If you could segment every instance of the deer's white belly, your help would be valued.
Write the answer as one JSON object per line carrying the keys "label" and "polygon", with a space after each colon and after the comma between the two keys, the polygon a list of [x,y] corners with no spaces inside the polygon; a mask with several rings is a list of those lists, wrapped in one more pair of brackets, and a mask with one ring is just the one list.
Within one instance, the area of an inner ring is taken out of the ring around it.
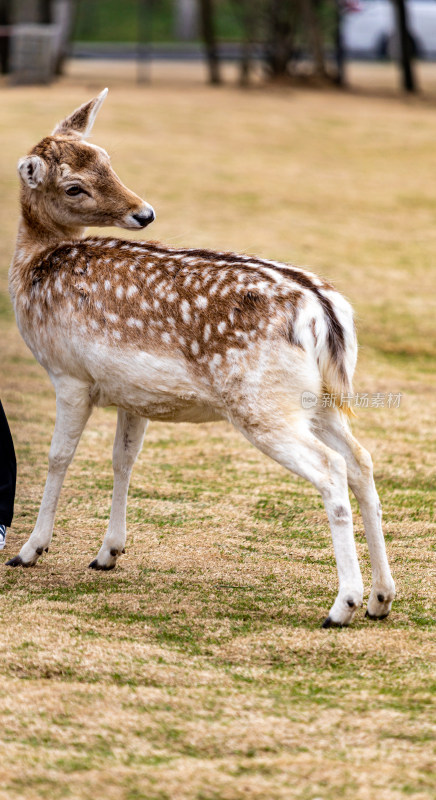
{"label": "deer's white belly", "polygon": [[75,358],[68,361],[68,374],[88,383],[93,402],[99,406],[115,405],[150,419],[197,422],[213,421],[225,418],[226,414],[212,388],[195,376],[189,365],[182,356],[158,355],[137,348],[123,349],[109,348],[98,341],[94,343],[88,343],[83,349],[83,342],[74,344]]}

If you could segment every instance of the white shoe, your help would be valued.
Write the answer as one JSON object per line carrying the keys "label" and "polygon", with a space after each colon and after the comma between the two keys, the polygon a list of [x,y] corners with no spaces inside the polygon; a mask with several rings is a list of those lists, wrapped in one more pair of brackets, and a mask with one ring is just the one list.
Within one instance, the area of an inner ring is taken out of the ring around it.
{"label": "white shoe", "polygon": [[5,546],[6,542],[6,526],[4,525],[0,525],[0,550],[3,550]]}

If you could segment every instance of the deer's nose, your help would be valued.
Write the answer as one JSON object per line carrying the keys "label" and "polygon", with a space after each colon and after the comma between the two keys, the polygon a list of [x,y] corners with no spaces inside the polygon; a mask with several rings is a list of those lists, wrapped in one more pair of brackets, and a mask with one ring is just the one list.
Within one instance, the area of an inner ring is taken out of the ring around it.
{"label": "deer's nose", "polygon": [[132,218],[136,221],[141,228],[144,228],[155,220],[155,213],[153,209],[151,209],[144,212],[139,213],[135,214],[132,214]]}

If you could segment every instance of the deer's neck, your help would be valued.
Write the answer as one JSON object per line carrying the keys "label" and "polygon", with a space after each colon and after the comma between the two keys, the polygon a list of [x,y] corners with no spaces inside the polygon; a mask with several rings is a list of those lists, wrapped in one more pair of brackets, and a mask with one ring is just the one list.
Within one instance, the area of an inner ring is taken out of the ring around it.
{"label": "deer's neck", "polygon": [[15,251],[9,274],[9,281],[10,291],[13,298],[26,286],[26,279],[28,271],[43,252],[53,248],[65,241],[74,241],[83,237],[86,228],[78,227],[64,227],[56,225],[53,221],[42,221],[29,205],[22,204],[21,215],[18,228]]}
{"label": "deer's neck", "polygon": [[63,226],[50,219],[41,219],[41,216],[35,212],[30,203],[22,203],[21,212],[16,243],[15,260],[18,259],[32,260],[45,250],[55,247],[62,242],[67,241],[71,241],[82,238],[84,234],[85,228],[81,227],[75,227]]}

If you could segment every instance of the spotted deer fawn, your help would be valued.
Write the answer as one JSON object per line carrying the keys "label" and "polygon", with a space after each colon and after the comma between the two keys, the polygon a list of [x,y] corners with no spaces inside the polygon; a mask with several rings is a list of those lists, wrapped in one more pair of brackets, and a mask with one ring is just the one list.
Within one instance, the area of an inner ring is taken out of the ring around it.
{"label": "spotted deer fawn", "polygon": [[363,601],[363,586],[354,540],[348,484],[360,503],[374,578],[366,614],[380,620],[389,613],[395,591],[386,555],[381,523],[381,509],[373,480],[371,458],[352,435],[345,412],[339,407],[303,407],[301,399],[304,392],[350,394],[357,349],[351,306],[332,286],[311,273],[295,267],[250,256],[195,249],[173,249],[159,244],[98,237],[84,238],[84,226],[116,226],[128,229],[142,229],[155,219],[153,209],[123,185],[111,167],[106,151],[86,141],[107,90],[65,119],[17,165],[21,181],[21,212],[16,249],[10,272],[10,290],[20,331],[31,351],[47,371],[56,389],[56,423],[49,456],[48,476],[35,528],[18,555],[7,562],[10,566],[33,566],[50,544],[60,489],[82,432],[94,406],[118,406],[118,420],[113,452],[114,486],[109,526],[96,559],[88,566],[101,570],[112,569],[124,550],[126,535],[126,503],[131,470],[140,450],[148,420],[203,422],[227,419],[252,443],[281,465],[310,481],[321,493],[330,523],[339,577],[339,592],[323,627],[349,624]]}

